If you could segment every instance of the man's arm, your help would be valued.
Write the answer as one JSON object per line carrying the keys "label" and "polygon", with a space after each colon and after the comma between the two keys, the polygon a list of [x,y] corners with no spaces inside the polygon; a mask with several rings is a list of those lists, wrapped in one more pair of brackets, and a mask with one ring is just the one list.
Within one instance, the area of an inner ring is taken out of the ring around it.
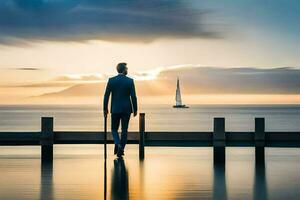
{"label": "man's arm", "polygon": [[109,98],[111,91],[110,80],[108,80],[108,81],[104,95],[103,104],[103,110],[105,117],[108,113],[108,106]]}
{"label": "man's arm", "polygon": [[132,84],[130,94],[131,99],[133,108],[134,116],[138,115],[137,114],[138,107],[137,104],[137,100],[135,88],[134,82],[132,79]]}

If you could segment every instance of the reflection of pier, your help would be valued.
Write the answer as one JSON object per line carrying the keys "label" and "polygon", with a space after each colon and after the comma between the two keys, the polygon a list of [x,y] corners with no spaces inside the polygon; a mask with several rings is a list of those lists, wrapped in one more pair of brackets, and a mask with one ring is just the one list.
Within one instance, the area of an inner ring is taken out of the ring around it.
{"label": "reflection of pier", "polygon": [[212,192],[213,198],[215,200],[221,200],[219,199],[227,200],[227,192],[226,181],[225,168],[225,164],[214,164],[213,167],[214,168],[213,173],[213,194]]}
{"label": "reflection of pier", "polygon": [[[227,190],[226,180],[226,176],[225,163],[221,164],[217,163],[214,163],[213,168],[213,184],[212,195],[212,199],[217,200],[221,199],[226,200],[228,199]],[[253,195],[253,199],[266,200],[268,200],[268,193],[267,180],[266,175],[265,162],[255,162],[254,175]]]}
{"label": "reflection of pier", "polygon": [[[132,132],[128,133],[128,144],[139,144],[139,153],[140,159],[144,159],[145,153],[145,146],[199,146],[208,147],[210,146],[214,148],[214,163],[225,163],[225,148],[228,146],[234,146],[247,147],[251,146],[255,147],[256,162],[264,162],[265,156],[265,147],[300,147],[300,132],[265,132],[265,122],[264,118],[255,118],[255,132],[225,132],[225,118],[214,118],[214,128],[212,132],[147,132],[145,129],[145,113],[140,113],[140,125],[139,132]],[[71,131],[53,131],[53,117],[43,117],[41,122],[42,126],[40,132],[0,132],[0,145],[41,145],[41,154],[42,160],[53,160],[53,148],[54,144],[104,144],[105,132]],[[107,134],[108,143],[113,143],[111,134]]]}
{"label": "reflection of pier", "polygon": [[41,182],[40,187],[41,185],[40,192],[40,198],[41,200],[46,199],[54,199],[53,190],[53,164],[52,160],[42,160],[41,163]]}
{"label": "reflection of pier", "polygon": [[265,162],[263,162],[257,163],[256,161],[255,168],[254,182],[253,191],[253,199],[268,200],[268,191],[266,173],[266,169]]}

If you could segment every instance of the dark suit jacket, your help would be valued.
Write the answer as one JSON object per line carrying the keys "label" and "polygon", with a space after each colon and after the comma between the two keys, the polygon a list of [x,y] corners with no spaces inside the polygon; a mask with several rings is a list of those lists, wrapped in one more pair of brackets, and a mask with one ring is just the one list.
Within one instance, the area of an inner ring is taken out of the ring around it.
{"label": "dark suit jacket", "polygon": [[120,74],[118,75],[108,79],[109,80],[107,84],[104,96],[103,107],[104,111],[105,110],[109,109],[108,108],[109,97],[111,93],[111,113],[128,113],[137,112],[137,100],[134,83],[133,79],[130,78],[125,75]]}

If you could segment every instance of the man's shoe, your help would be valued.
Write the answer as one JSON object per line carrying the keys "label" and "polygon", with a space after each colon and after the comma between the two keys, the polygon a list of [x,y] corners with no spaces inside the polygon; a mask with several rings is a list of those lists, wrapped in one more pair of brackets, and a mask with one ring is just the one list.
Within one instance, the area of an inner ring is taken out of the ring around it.
{"label": "man's shoe", "polygon": [[123,153],[124,155],[123,150],[121,145],[118,145],[117,157],[120,157],[118,158],[122,157]]}
{"label": "man's shoe", "polygon": [[119,158],[121,158],[123,154],[122,155],[122,151],[118,151],[117,156]]}

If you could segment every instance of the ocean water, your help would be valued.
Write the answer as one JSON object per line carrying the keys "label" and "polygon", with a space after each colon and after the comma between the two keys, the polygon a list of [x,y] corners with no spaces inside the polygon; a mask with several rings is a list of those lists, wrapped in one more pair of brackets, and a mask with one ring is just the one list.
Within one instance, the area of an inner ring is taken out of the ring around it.
{"label": "ocean water", "polygon": [[[187,199],[256,199],[260,200],[269,199],[299,199],[300,193],[300,148],[266,148],[266,162],[262,165],[255,165],[254,148],[246,148],[234,147],[226,148],[226,166],[213,165],[212,148],[206,147],[146,147],[144,162],[138,159],[138,145],[127,145],[124,160],[117,160],[112,153],[113,145],[108,145],[108,158],[105,165],[103,157],[103,145],[54,145],[54,163],[42,163],[40,159],[40,146],[0,146],[0,199],[9,200],[30,199],[81,200],[118,199],[149,200],[156,199],[160,200]],[[161,105],[157,106],[144,106],[139,110],[146,113],[146,130],[157,131],[177,131],[181,130],[190,131],[211,131],[213,117],[226,117],[226,130],[241,131],[249,131],[254,130],[254,117],[266,117],[266,131],[300,131],[300,106],[193,106],[189,109],[173,109],[168,106]],[[103,119],[100,112],[101,108],[96,106],[0,106],[0,131],[38,131],[40,127],[40,116],[53,116],[55,120],[55,130],[103,130]],[[131,120],[130,130],[138,130],[138,118]]]}
{"label": "ocean water", "polygon": [[[146,131],[212,131],[214,117],[225,117],[226,121],[226,130],[231,131],[254,131],[254,117],[264,117],[266,121],[266,131],[300,131],[300,105],[237,105],[233,106],[211,105],[193,105],[188,109],[175,109],[168,105],[141,105],[139,111],[146,113]],[[69,106],[62,106],[45,105],[41,106],[0,106],[0,131],[40,131],[40,118],[43,116],[49,116],[54,117],[54,130],[87,130],[92,131],[103,130],[103,122],[102,107],[96,105],[90,106],[85,105]],[[129,130],[134,131],[138,131],[138,117],[131,118]]]}
{"label": "ocean water", "polygon": [[106,190],[106,199],[122,199],[147,200],[158,199],[163,200],[184,199],[213,199],[217,200],[228,199],[256,199],[260,200],[269,199],[299,199],[300,191],[300,153],[299,149],[286,149],[266,148],[266,162],[264,166],[254,166],[254,148],[226,148],[226,167],[214,166],[212,160],[212,148],[146,147],[146,156],[144,161],[138,161],[138,145],[128,145],[123,161],[116,160],[112,153],[113,145],[108,145],[109,153],[106,166],[107,178],[105,188],[103,150],[102,145],[55,145],[54,150],[54,157],[53,164],[42,164],[40,158],[40,147],[0,147],[0,199],[9,200],[53,199],[58,200],[70,199],[75,200],[95,200],[103,199]]}

